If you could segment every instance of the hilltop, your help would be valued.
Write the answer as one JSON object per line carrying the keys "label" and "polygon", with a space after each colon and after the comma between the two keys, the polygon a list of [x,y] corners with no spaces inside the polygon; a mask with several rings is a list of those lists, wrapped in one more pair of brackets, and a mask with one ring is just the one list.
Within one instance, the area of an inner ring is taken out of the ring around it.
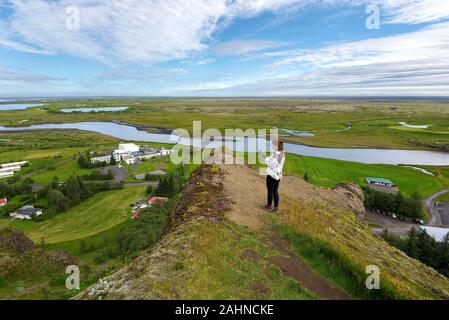
{"label": "hilltop", "polygon": [[[281,212],[277,214],[268,213],[258,207],[264,202],[265,194],[264,178],[254,169],[243,164],[233,165],[203,165],[193,172],[182,193],[170,220],[166,233],[158,243],[146,251],[124,268],[105,278],[78,295],[76,299],[294,299],[351,299],[368,298],[407,299],[447,299],[449,295],[449,280],[432,269],[400,252],[372,233],[369,227],[359,216],[364,214],[363,193],[356,184],[341,184],[332,189],[315,187],[294,176],[284,176],[280,190],[282,198]],[[365,286],[367,265],[379,266],[381,281],[380,290],[367,290]]]}

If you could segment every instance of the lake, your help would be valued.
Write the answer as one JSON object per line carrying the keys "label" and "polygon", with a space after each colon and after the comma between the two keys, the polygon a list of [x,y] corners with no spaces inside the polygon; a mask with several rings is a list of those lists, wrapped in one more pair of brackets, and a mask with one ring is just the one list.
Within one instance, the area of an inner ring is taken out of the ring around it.
{"label": "lake", "polygon": [[90,108],[85,108],[65,109],[58,110],[64,113],[72,113],[79,112],[83,113],[94,112],[110,112],[123,111],[128,109],[128,107],[92,107]]}
{"label": "lake", "polygon": [[[110,122],[81,122],[79,123],[47,124],[35,125],[27,127],[4,127],[0,126],[0,131],[22,131],[42,129],[74,129],[91,131],[115,137],[122,140],[152,142],[174,144],[179,142],[186,145],[193,143],[195,145],[201,145],[204,147],[214,147],[223,143],[228,146],[235,145],[234,150],[239,151],[243,151],[248,150],[254,152],[261,150],[267,144],[267,140],[262,137],[240,137],[235,139],[235,141],[200,141],[196,140],[190,141],[175,135],[160,133],[150,133],[145,131],[139,130],[132,126]],[[433,165],[438,166],[449,165],[449,153],[435,151],[413,150],[358,149],[340,148],[324,148],[314,147],[298,144],[285,143],[286,152],[301,155],[357,162],[369,164],[416,165]]]}
{"label": "lake", "polygon": [[44,106],[46,104],[0,104],[0,111],[13,110],[24,110],[28,108]]}

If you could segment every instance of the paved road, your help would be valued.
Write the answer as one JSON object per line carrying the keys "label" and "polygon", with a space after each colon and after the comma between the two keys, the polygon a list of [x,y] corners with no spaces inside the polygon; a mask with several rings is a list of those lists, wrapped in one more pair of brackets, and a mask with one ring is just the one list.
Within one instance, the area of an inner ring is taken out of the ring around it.
{"label": "paved road", "polygon": [[448,219],[445,219],[448,217],[443,217],[441,216],[442,214],[449,215],[449,211],[444,213],[440,212],[445,210],[438,210],[438,207],[435,207],[434,200],[440,196],[449,193],[449,189],[444,189],[432,195],[428,198],[425,200],[425,204],[427,211],[429,214],[429,221],[427,225],[429,226],[436,227],[449,227]]}
{"label": "paved road", "polygon": [[389,216],[384,216],[384,215],[372,212],[370,210],[366,210],[365,216],[365,220],[372,226],[372,230],[377,234],[381,234],[386,228],[390,234],[397,236],[403,236],[407,235],[410,230],[414,227],[416,228],[419,226],[416,224],[411,222],[399,220],[393,218]]}
{"label": "paved road", "polygon": [[133,182],[131,183],[124,183],[124,187],[142,186],[150,186],[148,185],[154,186],[158,186],[158,182]]}
{"label": "paved road", "polygon": [[[127,176],[129,175],[128,171],[125,167],[121,166],[122,167],[115,166],[111,166],[102,169],[105,174],[108,170],[111,170],[114,176],[114,181],[119,182],[124,181]],[[157,186],[159,182],[152,182],[147,181],[143,182],[126,182],[124,183],[124,187],[145,186]]]}

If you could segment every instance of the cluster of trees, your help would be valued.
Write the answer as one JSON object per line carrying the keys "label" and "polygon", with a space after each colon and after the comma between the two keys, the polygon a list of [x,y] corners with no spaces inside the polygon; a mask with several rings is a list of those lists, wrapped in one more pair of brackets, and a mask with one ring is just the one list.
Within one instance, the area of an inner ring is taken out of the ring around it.
{"label": "cluster of trees", "polygon": [[103,248],[99,249],[93,244],[88,244],[83,241],[80,244],[80,253],[85,253],[97,250],[99,251],[94,257],[94,262],[98,264],[103,263],[109,259],[121,258],[125,260],[130,258],[134,258],[140,251],[154,244],[160,237],[163,233],[167,225],[170,213],[175,202],[170,201],[164,204],[156,204],[141,211],[138,219],[132,221],[128,224],[115,235],[113,239],[104,244]]}
{"label": "cluster of trees", "polygon": [[104,191],[123,188],[123,184],[108,181],[100,182],[89,182],[84,180],[83,177],[77,176],[71,176],[66,183],[59,183],[59,181],[56,177],[48,187],[40,192],[40,196],[46,197],[48,201],[47,217],[63,212],[87,199],[96,193]]}
{"label": "cluster of trees", "polygon": [[365,187],[364,189],[365,199],[365,207],[372,210],[379,210],[388,213],[393,213],[399,216],[420,219],[424,216],[421,197],[416,193],[411,197],[407,197],[400,193],[388,193],[382,192]]}
{"label": "cluster of trees", "polygon": [[156,204],[141,211],[139,218],[134,220],[118,233],[117,242],[120,252],[125,255],[132,255],[148,247],[156,242],[164,231],[166,227],[171,210],[173,206],[172,201],[164,204]]}
{"label": "cluster of trees", "polygon": [[391,235],[386,231],[381,235],[387,242],[405,253],[409,256],[422,262],[438,271],[449,278],[449,233],[446,237],[445,241],[441,242],[436,242],[434,238],[430,236],[424,231],[418,231],[414,228],[412,228],[406,239],[404,239]]}
{"label": "cluster of trees", "polygon": [[154,194],[158,196],[171,197],[178,194],[182,189],[187,179],[186,174],[186,168],[184,164],[182,164],[177,168],[176,172],[172,172],[165,175],[158,176],[158,186]]}
{"label": "cluster of trees", "polygon": [[34,181],[30,178],[28,178],[18,183],[17,183],[16,179],[14,182],[10,181],[13,183],[8,182],[7,184],[3,183],[0,183],[0,196],[4,197],[11,198],[17,195],[26,194],[31,192]]}
{"label": "cluster of trees", "polygon": [[94,171],[91,173],[87,175],[82,176],[82,179],[92,181],[96,181],[113,180],[114,178],[114,176],[111,170],[108,170],[105,174],[98,171]]}
{"label": "cluster of trees", "polygon": [[[22,181],[20,179],[8,179],[6,183],[0,183],[0,197],[5,197],[9,199],[9,200],[15,196],[22,195],[24,202],[31,202],[33,199],[32,190],[34,181],[30,177]],[[21,207],[21,204],[17,202],[13,202],[9,201],[4,207],[0,207],[0,217],[9,215],[9,213],[14,211]]]}

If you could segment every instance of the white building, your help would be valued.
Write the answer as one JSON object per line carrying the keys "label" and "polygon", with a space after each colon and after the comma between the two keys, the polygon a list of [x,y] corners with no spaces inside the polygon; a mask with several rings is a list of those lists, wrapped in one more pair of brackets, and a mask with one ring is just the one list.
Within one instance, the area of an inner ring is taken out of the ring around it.
{"label": "white building", "polygon": [[0,179],[3,178],[13,177],[14,176],[14,172],[13,171],[10,171],[6,172],[0,172]]}
{"label": "white building", "polygon": [[3,168],[15,167],[19,166],[19,167],[24,165],[28,163],[28,161],[22,161],[18,162],[14,162],[12,163],[1,164],[0,167]]}
{"label": "white building", "polygon": [[160,155],[163,156],[170,155],[170,154],[172,150],[163,148],[162,146],[158,151],[159,151]]}
{"label": "white building", "polygon": [[434,238],[436,242],[443,242],[448,234],[449,234],[449,228],[443,228],[431,227],[421,226],[420,225],[419,230],[423,232],[424,231],[430,236]]}
{"label": "white building", "polygon": [[42,209],[36,208],[33,207],[35,206],[24,206],[16,211],[11,213],[10,214],[11,217],[16,219],[25,220],[31,220],[36,217],[42,215]]}
{"label": "white building", "polygon": [[111,155],[103,155],[105,156],[101,156],[93,157],[90,159],[93,164],[97,163],[101,163],[105,162],[106,163],[110,163],[111,161]]}
{"label": "white building", "polygon": [[122,155],[122,160],[126,163],[130,165],[135,164],[136,160],[137,159],[133,156],[127,155]]}
{"label": "white building", "polygon": [[140,147],[132,143],[119,143],[119,149],[115,151],[120,151],[117,153],[123,153],[138,152]]}
{"label": "white building", "polygon": [[16,166],[12,167],[0,168],[0,173],[3,172],[9,172],[20,171],[21,169],[21,167],[19,166]]}

